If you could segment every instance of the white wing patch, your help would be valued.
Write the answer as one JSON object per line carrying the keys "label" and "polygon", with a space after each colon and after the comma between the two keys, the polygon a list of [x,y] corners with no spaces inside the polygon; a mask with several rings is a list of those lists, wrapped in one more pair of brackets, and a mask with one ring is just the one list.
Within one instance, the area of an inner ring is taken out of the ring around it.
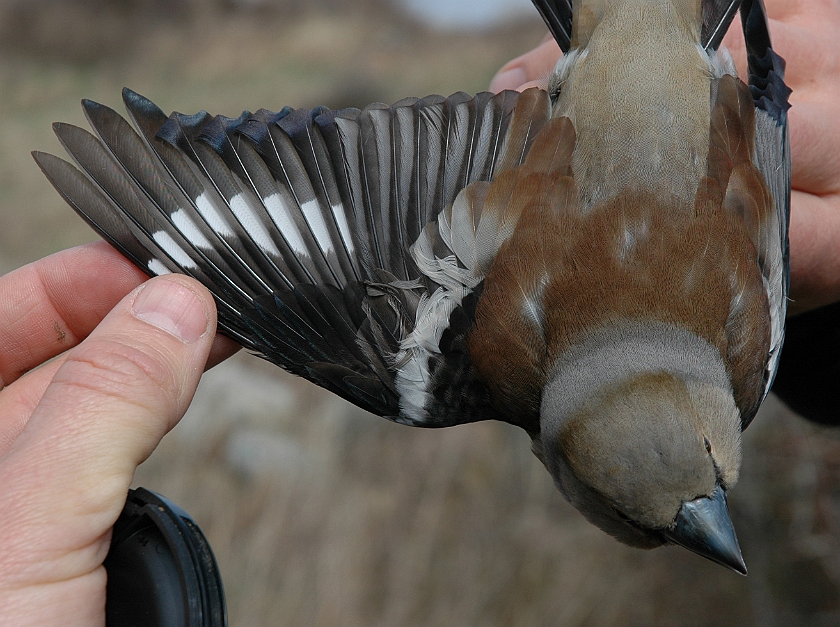
{"label": "white wing patch", "polygon": [[183,209],[179,209],[171,214],[170,218],[175,227],[182,233],[187,240],[193,244],[206,250],[212,250],[212,246],[202,233],[196,224],[189,215]]}
{"label": "white wing patch", "polygon": [[172,238],[166,231],[158,231],[154,233],[153,238],[163,251],[167,253],[175,263],[185,269],[198,269],[197,265],[189,256]]}
{"label": "white wing patch", "polygon": [[212,229],[221,236],[228,238],[234,235],[229,225],[209,198],[205,191],[195,199],[195,204],[198,211]]}
{"label": "white wing patch", "polygon": [[325,256],[333,252],[334,248],[325,222],[318,201],[314,199],[301,204],[302,211],[318,244]]}
{"label": "white wing patch", "polygon": [[347,252],[351,257],[355,252],[350,229],[347,219],[346,213],[342,203],[340,203],[332,206],[333,215],[336,216],[338,226],[340,234],[345,244]]}
{"label": "white wing patch", "polygon": [[150,272],[156,276],[159,276],[171,273],[169,269],[161,262],[157,259],[152,259],[148,262],[147,266]]}
{"label": "white wing patch", "polygon": [[302,236],[296,224],[290,216],[290,211],[289,206],[283,197],[280,193],[274,193],[269,196],[263,198],[263,202],[270,216],[292,250],[299,255],[310,255],[303,241]]}
{"label": "white wing patch", "polygon": [[280,256],[280,252],[275,245],[263,223],[255,213],[242,192],[231,198],[229,204],[234,214],[257,245],[264,250],[275,256]]}

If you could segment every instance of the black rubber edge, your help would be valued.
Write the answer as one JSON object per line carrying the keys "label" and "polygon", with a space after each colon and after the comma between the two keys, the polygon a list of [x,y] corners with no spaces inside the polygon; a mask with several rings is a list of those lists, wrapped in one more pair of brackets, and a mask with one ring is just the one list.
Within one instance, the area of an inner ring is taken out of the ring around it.
{"label": "black rubber edge", "polygon": [[179,507],[164,497],[142,488],[129,491],[126,504],[114,527],[111,547],[104,563],[108,575],[106,605],[106,626],[113,627],[227,627],[227,617],[223,587],[216,561],[209,544],[194,520]]}

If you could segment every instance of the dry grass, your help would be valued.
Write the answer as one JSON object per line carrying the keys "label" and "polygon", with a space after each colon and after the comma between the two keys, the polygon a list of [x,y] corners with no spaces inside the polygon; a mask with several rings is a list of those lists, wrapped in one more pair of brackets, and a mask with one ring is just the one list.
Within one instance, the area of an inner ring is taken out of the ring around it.
{"label": "dry grass", "polygon": [[[232,625],[433,626],[837,625],[840,621],[840,439],[835,432],[807,425],[771,400],[745,435],[745,472],[730,501],[751,573],[744,579],[677,548],[643,552],[621,546],[584,521],[555,491],[547,474],[529,452],[526,436],[501,424],[480,424],[434,432],[397,426],[368,415],[251,357],[240,356],[207,374],[189,414],[137,474],[137,483],[166,494],[194,515],[216,550],[226,586]],[[384,12],[325,14],[316,11],[288,18],[275,9],[243,14],[218,5],[202,15],[193,0],[175,24],[135,12],[105,11],[96,27],[112,29],[98,37],[105,56],[84,51],[63,57],[59,45],[7,45],[0,53],[0,271],[93,237],[42,178],[27,152],[33,149],[59,150],[48,126],[56,118],[82,124],[77,100],[86,96],[118,106],[120,87],[128,84],[168,109],[237,112],[243,108],[361,104],[374,100],[393,101],[406,94],[481,90],[499,64],[540,40],[541,27],[528,25],[503,33],[463,37],[422,32]],[[65,42],[96,30],[91,0],[77,13],[58,13],[36,28],[46,33],[61,31]],[[9,6],[0,0],[0,22]],[[76,35],[66,26],[81,23]]]}

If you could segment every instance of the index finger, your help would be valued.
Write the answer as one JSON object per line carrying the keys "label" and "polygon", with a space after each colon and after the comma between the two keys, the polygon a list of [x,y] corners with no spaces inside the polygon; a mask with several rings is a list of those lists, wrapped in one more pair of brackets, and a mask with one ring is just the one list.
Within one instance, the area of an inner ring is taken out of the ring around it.
{"label": "index finger", "polygon": [[60,252],[18,269],[0,278],[0,388],[14,381],[26,372],[74,346],[87,336],[114,306],[128,293],[149,278],[105,242],[96,242]]}

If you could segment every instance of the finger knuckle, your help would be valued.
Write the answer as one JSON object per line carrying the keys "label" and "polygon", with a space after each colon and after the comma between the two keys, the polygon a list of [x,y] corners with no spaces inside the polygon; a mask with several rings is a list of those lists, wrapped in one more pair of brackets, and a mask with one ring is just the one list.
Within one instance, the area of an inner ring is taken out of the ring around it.
{"label": "finger knuckle", "polygon": [[59,383],[149,407],[158,405],[160,401],[166,401],[176,386],[176,377],[167,359],[148,350],[109,340],[95,340],[81,345],[69,355],[62,369],[63,375]]}

